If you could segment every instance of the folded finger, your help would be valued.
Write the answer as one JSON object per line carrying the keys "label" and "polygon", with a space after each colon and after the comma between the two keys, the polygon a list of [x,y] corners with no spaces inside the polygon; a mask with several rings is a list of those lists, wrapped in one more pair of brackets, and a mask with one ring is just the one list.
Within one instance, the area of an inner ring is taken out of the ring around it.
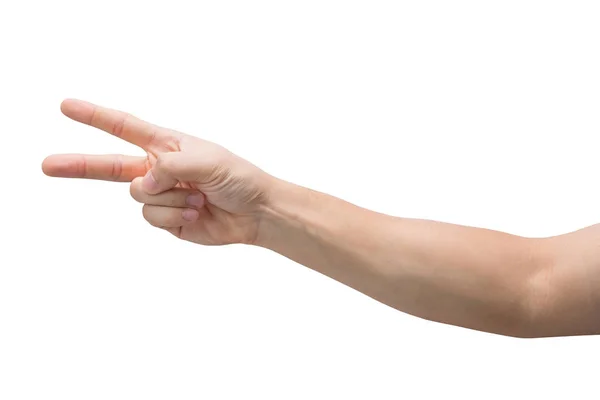
{"label": "folded finger", "polygon": [[142,211],[145,219],[153,226],[164,228],[173,228],[178,227],[195,222],[199,216],[198,210],[189,208],[181,208],[158,206],[145,204]]}
{"label": "folded finger", "polygon": [[173,207],[181,207],[200,208],[204,206],[205,202],[205,198],[203,194],[197,190],[191,189],[175,188],[155,195],[149,194],[143,190],[142,186],[143,178],[140,177],[133,180],[130,186],[130,193],[133,199],[141,203],[153,205]]}

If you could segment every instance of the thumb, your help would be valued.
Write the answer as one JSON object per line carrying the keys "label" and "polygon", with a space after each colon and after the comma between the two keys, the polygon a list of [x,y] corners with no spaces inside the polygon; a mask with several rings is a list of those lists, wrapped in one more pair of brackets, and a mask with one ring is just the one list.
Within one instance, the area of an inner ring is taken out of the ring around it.
{"label": "thumb", "polygon": [[195,182],[211,172],[204,163],[199,162],[198,157],[190,153],[180,152],[170,152],[159,155],[155,164],[145,175],[142,182],[142,188],[149,194],[157,194],[174,188],[178,182],[184,181]]}

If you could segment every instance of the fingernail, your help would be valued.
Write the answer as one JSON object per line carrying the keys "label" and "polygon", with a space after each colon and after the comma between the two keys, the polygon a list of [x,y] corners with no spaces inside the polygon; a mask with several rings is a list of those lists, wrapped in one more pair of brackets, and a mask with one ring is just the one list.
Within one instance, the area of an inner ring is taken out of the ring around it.
{"label": "fingernail", "polygon": [[149,192],[153,192],[154,191],[158,188],[158,184],[155,179],[153,175],[151,170],[149,170],[144,177],[142,183],[142,187],[145,191]]}
{"label": "fingernail", "polygon": [[187,195],[186,202],[187,204],[193,206],[197,208],[199,208],[203,207],[205,201],[204,200],[204,195],[201,193],[195,193],[188,196]]}
{"label": "fingernail", "polygon": [[182,211],[183,220],[184,219],[188,221],[194,221],[199,217],[199,213],[197,210],[191,209],[186,209]]}

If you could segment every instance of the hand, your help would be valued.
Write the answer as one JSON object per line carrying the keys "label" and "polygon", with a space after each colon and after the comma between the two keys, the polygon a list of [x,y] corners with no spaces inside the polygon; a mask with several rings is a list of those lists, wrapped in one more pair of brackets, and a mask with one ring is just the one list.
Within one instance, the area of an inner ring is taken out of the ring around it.
{"label": "hand", "polygon": [[71,119],[100,129],[142,148],[147,153],[146,157],[118,155],[91,155],[73,154],[53,155],[43,160],[42,169],[46,175],[58,177],[97,179],[124,182],[131,182],[131,196],[143,204],[143,216],[153,225],[165,229],[181,239],[207,245],[238,243],[253,244],[257,238],[260,221],[260,211],[268,197],[269,189],[275,179],[250,163],[238,157],[219,145],[179,132],[157,126],[120,111],[105,108],[77,100],[65,100],[61,105],[61,111]]}

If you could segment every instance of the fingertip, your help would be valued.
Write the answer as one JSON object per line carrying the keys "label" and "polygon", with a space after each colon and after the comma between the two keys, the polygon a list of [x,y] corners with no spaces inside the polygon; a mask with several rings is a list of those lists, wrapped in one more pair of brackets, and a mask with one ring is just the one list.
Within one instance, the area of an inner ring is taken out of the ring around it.
{"label": "fingertip", "polygon": [[41,165],[42,171],[45,175],[49,176],[54,177],[58,176],[58,173],[60,169],[60,165],[58,157],[55,155],[52,155],[48,156],[43,160]]}
{"label": "fingertip", "polygon": [[70,98],[67,98],[61,102],[60,109],[63,114],[68,117],[76,121],[88,124],[91,122],[92,114],[93,116],[94,106],[90,103],[82,100]]}
{"label": "fingertip", "polygon": [[195,221],[199,218],[199,214],[198,210],[192,209],[186,209],[182,211],[182,215],[183,219],[189,222],[191,222]]}
{"label": "fingertip", "polygon": [[187,204],[196,208],[201,208],[204,206],[205,202],[205,198],[203,194],[199,192],[198,193],[194,193],[187,196],[186,200],[186,204]]}
{"label": "fingertip", "polygon": [[64,114],[68,113],[69,109],[73,106],[73,104],[78,102],[78,100],[73,98],[66,98],[61,102],[60,107],[61,112]]}
{"label": "fingertip", "polygon": [[45,175],[50,176],[50,172],[51,170],[49,166],[51,162],[51,159],[49,162],[49,160],[51,156],[48,156],[42,161],[41,166],[42,171]]}

